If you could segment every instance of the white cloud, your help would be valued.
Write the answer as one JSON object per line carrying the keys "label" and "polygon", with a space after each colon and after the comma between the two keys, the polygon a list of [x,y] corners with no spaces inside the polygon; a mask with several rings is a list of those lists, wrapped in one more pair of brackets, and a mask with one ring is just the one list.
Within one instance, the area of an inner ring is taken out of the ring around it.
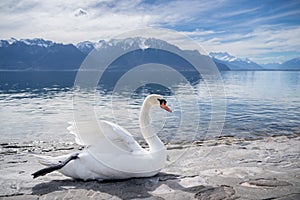
{"label": "white cloud", "polygon": [[[0,22],[0,27],[1,31],[0,36],[2,38],[16,37],[17,38],[24,38],[41,37],[67,43],[72,42],[77,42],[83,40],[95,40],[107,38],[122,31],[143,27],[150,25],[155,17],[148,15],[135,14],[134,12],[124,13],[122,10],[117,12],[112,12],[115,8],[108,9],[106,4],[115,2],[108,1],[83,3],[86,1],[77,1],[71,4],[64,1],[42,1],[44,2],[27,1],[27,6],[23,5],[23,4],[16,7],[17,11],[13,9],[13,5],[9,4],[3,5],[2,11],[0,15],[1,19],[7,19]],[[28,5],[35,5],[30,8],[32,9],[27,9]],[[90,7],[95,4],[99,5],[95,7]],[[101,7],[100,3],[105,4]],[[134,4],[129,5],[134,6]]]}
{"label": "white cloud", "polygon": [[[10,1],[0,1],[0,38],[6,39],[11,37],[20,38],[34,38],[39,37],[65,43],[74,43],[86,40],[96,41],[102,39],[108,39],[123,32],[140,28],[144,28],[150,26],[176,28],[180,27],[180,32],[194,38],[207,51],[226,51],[237,56],[245,57],[249,57],[258,62],[265,62],[267,59],[257,55],[266,55],[272,52],[277,52],[290,51],[299,52],[300,46],[299,36],[300,32],[299,26],[282,27],[278,25],[266,26],[266,22],[284,17],[294,16],[300,11],[296,9],[269,16],[250,18],[242,23],[233,23],[224,19],[256,12],[262,7],[259,6],[240,9],[230,9],[226,11],[223,9],[229,2],[221,0],[215,1],[200,1],[196,0],[184,1],[172,1],[155,4],[148,4],[140,0],[127,0],[123,1],[111,0],[93,0],[89,1],[75,0],[71,2],[58,0],[47,1],[29,0],[25,1],[13,0]],[[274,8],[274,12],[279,12],[281,8]],[[229,23],[231,27],[226,27]]]}
{"label": "white cloud", "polygon": [[[260,63],[273,62],[280,62],[284,61],[283,57],[279,57],[277,54],[272,57],[271,53],[288,52],[296,52],[300,53],[300,38],[296,36],[300,34],[300,27],[283,28],[265,27],[260,27],[245,35],[241,34],[225,35],[220,35],[219,37],[215,37],[209,40],[198,39],[199,44],[203,46],[206,51],[222,51],[226,51],[232,54],[243,58],[247,57],[255,61]],[[266,58],[257,55],[267,55],[270,57]],[[225,42],[230,41],[232,42]]]}
{"label": "white cloud", "polygon": [[175,26],[179,24],[186,24],[203,11],[207,11],[209,7],[215,7],[217,3],[193,1],[186,2],[184,1],[172,1],[158,5],[150,4],[146,4],[138,0],[116,1],[112,0],[94,1],[85,1],[77,0],[70,3],[66,1],[52,0],[54,1],[45,1],[29,0],[27,1],[2,1],[0,4],[0,15],[1,19],[5,19],[0,22],[0,38],[7,38],[11,37],[20,38],[43,37],[62,42],[77,42],[83,40],[95,40],[107,38],[124,31],[151,26]]}

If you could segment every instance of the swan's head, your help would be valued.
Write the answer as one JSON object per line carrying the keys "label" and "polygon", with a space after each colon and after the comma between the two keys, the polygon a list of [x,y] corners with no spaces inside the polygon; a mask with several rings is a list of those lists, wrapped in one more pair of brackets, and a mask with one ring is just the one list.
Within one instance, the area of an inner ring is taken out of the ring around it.
{"label": "swan's head", "polygon": [[153,106],[159,106],[163,109],[169,112],[172,112],[170,108],[167,105],[167,101],[160,95],[154,94],[150,94],[152,95],[147,96],[146,101],[150,103]]}

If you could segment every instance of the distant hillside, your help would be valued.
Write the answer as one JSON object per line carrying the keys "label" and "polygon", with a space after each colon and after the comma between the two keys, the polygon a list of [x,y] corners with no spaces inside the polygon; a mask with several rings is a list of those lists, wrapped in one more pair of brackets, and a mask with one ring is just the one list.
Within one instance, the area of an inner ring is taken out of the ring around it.
{"label": "distant hillside", "polygon": [[281,64],[281,68],[287,70],[300,70],[300,57],[296,58],[295,58],[287,61]]}
{"label": "distant hillside", "polygon": [[[75,46],[72,44],[62,44],[44,40],[42,39],[30,39],[20,40],[12,39],[7,41],[2,39],[0,42],[0,69],[9,70],[77,70],[87,55],[96,47],[100,50],[102,49],[109,48],[112,52],[114,49],[124,49],[135,48],[142,49],[143,51],[132,54],[126,58],[121,58],[117,63],[124,68],[130,67],[126,64],[134,62],[139,63],[152,62],[156,59],[156,61],[170,65],[177,66],[179,70],[186,70],[187,64],[182,60],[179,61],[174,55],[166,53],[162,56],[157,51],[153,51],[150,49],[164,46],[168,48],[174,48],[181,51],[178,47],[172,45],[164,41],[151,38],[146,39],[144,38],[129,38],[122,40],[117,40],[113,39],[107,42],[103,40],[95,43],[89,41],[81,42]],[[217,67],[221,70],[230,70],[225,64],[216,62]],[[201,56],[198,52],[192,56]]]}
{"label": "distant hillside", "polygon": [[[100,40],[99,42],[93,42],[87,41],[81,42],[75,45],[71,44],[63,44],[41,39],[25,39],[17,40],[12,38],[8,40],[0,40],[0,69],[3,70],[77,70],[88,54],[95,48],[99,49],[110,48],[112,51],[116,48],[126,49],[131,48],[138,48],[145,51],[138,54],[134,54],[129,57],[119,61],[125,67],[124,63],[129,63],[133,61],[137,61],[141,63],[141,58],[147,59],[147,57],[160,56],[154,51],[148,51],[158,45],[163,45],[174,48],[180,49],[164,41],[155,39],[135,38],[130,38],[122,40],[117,40],[113,39],[109,41]],[[300,70],[300,57],[289,60],[281,64],[277,63],[272,63],[260,65],[248,59],[241,59],[224,52],[212,52],[209,54],[220,71],[235,70]],[[157,58],[163,63],[176,58],[170,57],[166,57],[164,58]],[[176,65],[181,65],[179,70],[184,70],[184,63],[172,63]],[[201,56],[198,52],[192,56]],[[145,53],[150,54],[145,57]]]}
{"label": "distant hillside", "polygon": [[262,70],[263,68],[263,67],[252,61],[248,59],[246,59],[244,60],[231,55],[226,52],[221,52],[215,53],[217,52],[212,52],[209,54],[215,62],[216,63],[220,63],[226,65],[231,70]]}
{"label": "distant hillside", "polygon": [[263,64],[261,65],[264,69],[269,70],[279,70],[281,68],[281,64],[277,63],[266,63],[268,64]]}
{"label": "distant hillside", "polygon": [[56,70],[77,69],[86,56],[86,55],[73,45],[71,44],[63,44],[55,43],[51,41],[46,41],[42,39],[24,40],[15,40],[13,39],[9,41],[3,40],[0,41],[0,68],[10,70],[28,70],[32,69],[37,70]]}
{"label": "distant hillside", "polygon": [[215,60],[213,60],[217,67],[220,71],[230,71],[231,70],[227,65],[222,63]]}
{"label": "distant hillside", "polygon": [[[142,52],[133,54],[116,63],[126,68],[126,64],[134,61],[138,63],[148,62],[146,60],[156,56],[159,62],[163,62],[168,61],[168,64],[173,65],[180,66],[180,70],[186,70],[185,67],[186,63],[176,63],[174,55],[169,54],[162,58],[154,51],[149,50],[153,48],[164,46],[168,48],[174,48],[181,51],[179,48],[161,40],[150,38],[130,38],[122,40],[113,39],[109,41],[100,40],[99,42],[93,42],[87,41],[81,42],[75,45],[71,44],[54,43],[56,42],[40,39],[25,39],[17,40],[13,38],[9,40],[0,40],[0,69],[3,70],[77,70],[86,57],[94,48],[101,49],[109,48],[113,51],[115,49],[126,49],[133,48],[142,49]],[[220,71],[233,70],[300,70],[300,57],[289,60],[281,64],[277,63],[273,63],[260,65],[248,59],[241,59],[224,52],[212,52],[209,54]],[[193,52],[192,56],[202,56],[197,52]]]}
{"label": "distant hillside", "polygon": [[296,58],[295,58],[287,61],[281,64],[277,63],[273,63],[262,65],[265,69],[272,70],[300,70],[300,57]]}

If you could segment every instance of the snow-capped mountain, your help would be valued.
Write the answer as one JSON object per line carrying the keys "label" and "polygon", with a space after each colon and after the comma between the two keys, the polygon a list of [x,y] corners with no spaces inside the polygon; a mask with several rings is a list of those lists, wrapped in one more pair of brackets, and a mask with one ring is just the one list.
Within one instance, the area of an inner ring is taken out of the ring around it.
{"label": "snow-capped mountain", "polygon": [[79,51],[74,45],[70,44],[62,44],[49,41],[41,39],[23,39],[19,40],[12,38],[8,40],[0,40],[0,69],[17,70],[30,70],[28,69],[37,70],[50,70],[71,69],[75,69],[79,67],[86,55]]}
{"label": "snow-capped mountain", "polygon": [[85,54],[87,54],[91,52],[95,47],[96,43],[95,43],[88,41],[83,41],[85,42],[81,42],[76,45],[76,46],[79,50]]}
{"label": "snow-capped mountain", "polygon": [[258,64],[254,62],[247,58],[245,59],[241,59],[231,55],[226,52],[212,52],[209,54],[215,62],[218,62],[226,65],[232,70],[262,70],[263,68]]}
{"label": "snow-capped mountain", "polygon": [[23,39],[19,40],[19,41],[31,46],[37,46],[44,47],[46,48],[51,46],[54,45],[54,42],[47,40],[45,40],[40,38],[37,38],[33,39]]}
{"label": "snow-capped mountain", "polygon": [[9,46],[9,44],[7,40],[0,40],[0,49],[1,47],[5,47]]}
{"label": "snow-capped mountain", "polygon": [[[97,42],[93,42],[87,41],[78,43],[75,47],[73,44],[63,44],[41,39],[21,39],[19,40],[12,38],[8,40],[0,40],[0,69],[19,70],[25,69],[28,70],[56,70],[60,69],[65,70],[74,70],[78,69],[85,58],[95,47],[100,51],[109,48],[113,53],[117,50],[123,51],[124,50],[133,49],[148,50],[149,48],[166,47],[169,49],[180,49],[164,41],[151,38],[138,38],[114,39],[107,41],[101,40]],[[122,60],[126,63],[130,63],[132,59],[138,63],[143,57],[143,53],[139,52],[130,56],[130,60]],[[164,60],[172,60],[172,58],[165,57]],[[153,56],[153,52],[149,52],[149,57]],[[126,64],[122,65],[126,67]]]}
{"label": "snow-capped mountain", "polygon": [[231,55],[226,52],[213,52],[209,53],[210,56],[214,58],[222,61],[233,62],[239,60],[237,57]]}
{"label": "snow-capped mountain", "polygon": [[87,41],[78,43],[76,46],[82,52],[87,54],[95,48],[101,49],[110,48],[114,47],[113,48],[125,50],[132,49],[142,49],[144,50],[150,48],[159,48],[166,47],[171,48],[175,48],[179,49],[177,47],[168,43],[164,41],[152,38],[148,38],[136,37],[135,38],[117,39],[112,39],[108,41],[101,40],[97,42],[93,42]]}
{"label": "snow-capped mountain", "polygon": [[[199,52],[181,50],[177,47],[162,40],[152,38],[148,38],[134,37],[136,38],[118,39],[112,39],[108,41],[101,40],[97,42],[84,41],[79,43],[75,46],[71,44],[59,44],[54,42],[41,39],[23,39],[19,40],[13,39],[0,41],[0,57],[4,59],[0,59],[0,69],[14,69],[39,70],[56,70],[60,69],[65,70],[77,70],[87,55],[95,48],[100,52],[107,53],[108,48],[110,52],[121,52],[128,50],[138,50],[124,58],[120,58],[114,64],[114,68],[118,65],[123,67],[123,69],[131,67],[132,63],[135,65],[154,62],[161,63],[178,67],[178,70],[189,71],[189,63],[181,59],[181,60],[173,54],[171,52],[182,52],[194,57],[201,56]],[[220,70],[229,70],[229,68],[224,64],[216,63]],[[170,50],[167,52],[158,51],[156,50],[161,48]]]}
{"label": "snow-capped mountain", "polygon": [[[141,62],[141,58],[150,62],[159,62],[167,64],[167,63],[173,66],[177,66],[181,65],[178,70],[189,70],[187,66],[189,64],[180,61],[176,58],[170,53],[167,55],[161,52],[159,53],[155,52],[154,49],[167,49],[171,52],[182,52],[191,57],[195,58],[202,56],[198,51],[192,50],[182,50],[176,46],[169,43],[159,39],[151,38],[133,37],[135,38],[117,39],[112,39],[108,41],[101,40],[98,42],[92,44],[94,48],[98,48],[98,51],[104,50],[104,52],[109,48],[110,51],[119,51],[134,50],[138,49],[143,51],[137,53],[131,57],[130,56],[127,58],[132,60],[121,60],[125,63],[130,63],[133,59],[135,63]],[[215,63],[219,70],[223,71],[230,70],[226,65],[221,63],[215,62]],[[83,47],[87,44],[90,48],[90,43],[86,43],[80,47],[84,53],[84,49]],[[157,59],[158,60],[151,60],[150,57]]]}
{"label": "snow-capped mountain", "polygon": [[44,47],[46,48],[51,46],[55,44],[54,42],[48,40],[40,39],[42,38],[26,39],[22,39],[18,40],[14,38],[11,38],[7,40],[1,40],[0,43],[0,47],[5,46],[7,46],[19,43],[23,43],[30,46],[35,46]]}
{"label": "snow-capped mountain", "polygon": [[[76,46],[72,44],[63,44],[39,38],[33,39],[22,39],[18,40],[14,38],[7,40],[0,40],[0,69],[14,70],[19,69],[26,69],[41,70],[48,69],[52,70],[69,69],[74,70],[78,69],[83,61],[90,52],[94,49],[105,52],[109,48],[112,52],[133,49],[139,49],[139,51],[131,55],[126,60],[120,60],[117,62],[125,62],[119,65],[125,66],[134,60],[137,64],[143,61],[140,59],[145,59],[144,62],[149,61],[153,62],[152,58],[156,58],[163,63],[179,66],[181,70],[185,70],[186,65],[184,62],[177,60],[174,55],[168,54],[161,55],[154,51],[154,49],[161,48],[165,48],[176,51],[183,51],[177,47],[164,41],[153,38],[145,38],[135,37],[137,38],[118,39],[114,39],[107,41],[102,40],[95,42],[86,41],[78,43]],[[212,52],[210,55],[220,70],[274,70],[300,70],[299,66],[300,58],[296,58],[281,64],[267,65],[263,65],[263,67],[248,59],[240,59],[225,52],[221,53]],[[201,56],[198,52],[185,50],[184,52],[193,57]]]}

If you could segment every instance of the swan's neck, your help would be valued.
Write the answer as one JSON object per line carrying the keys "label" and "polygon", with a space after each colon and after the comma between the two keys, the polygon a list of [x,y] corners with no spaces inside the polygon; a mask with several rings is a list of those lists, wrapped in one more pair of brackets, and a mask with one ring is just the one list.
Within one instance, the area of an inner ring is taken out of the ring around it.
{"label": "swan's neck", "polygon": [[160,151],[165,150],[165,146],[154,131],[152,131],[151,124],[150,125],[151,121],[150,118],[149,113],[152,107],[152,106],[147,99],[146,99],[143,103],[140,114],[139,120],[140,124],[141,132],[145,140],[148,144],[150,149],[150,152],[156,152]]}

